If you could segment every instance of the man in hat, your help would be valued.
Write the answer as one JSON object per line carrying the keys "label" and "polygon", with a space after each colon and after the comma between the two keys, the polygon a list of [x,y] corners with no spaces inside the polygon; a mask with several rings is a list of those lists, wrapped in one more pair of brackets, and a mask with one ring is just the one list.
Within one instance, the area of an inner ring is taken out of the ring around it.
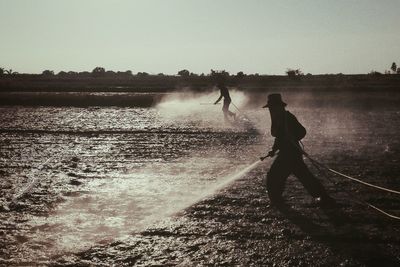
{"label": "man in hat", "polygon": [[289,175],[294,174],[300,181],[309,193],[324,207],[331,207],[335,205],[335,201],[329,196],[320,182],[310,171],[304,162],[302,155],[303,151],[298,142],[306,135],[306,130],[299,122],[293,114],[285,110],[286,103],[283,102],[280,94],[270,94],[268,97],[268,103],[262,108],[268,108],[271,116],[271,134],[275,139],[272,149],[266,156],[259,159],[263,160],[267,157],[272,157],[279,151],[278,155],[271,167],[267,175],[266,187],[271,203],[277,206],[284,204],[282,194],[284,190],[285,182]]}
{"label": "man in hat", "polygon": [[230,111],[229,110],[229,106],[231,102],[231,100],[229,92],[226,86],[221,82],[219,82],[216,87],[220,89],[220,97],[216,100],[214,104],[218,104],[221,99],[224,98],[224,100],[222,110],[224,115],[225,121],[229,121],[229,116],[233,117],[234,121],[236,118],[236,114]]}

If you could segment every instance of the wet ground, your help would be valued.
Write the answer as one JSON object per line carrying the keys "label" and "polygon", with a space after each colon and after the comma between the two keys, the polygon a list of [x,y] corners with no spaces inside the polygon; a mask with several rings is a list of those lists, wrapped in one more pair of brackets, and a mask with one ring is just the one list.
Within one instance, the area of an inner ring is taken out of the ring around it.
{"label": "wet ground", "polygon": [[[328,210],[318,207],[295,178],[289,178],[285,194],[287,208],[279,210],[272,208],[261,184],[272,161],[266,160],[231,184],[224,186],[236,174],[255,161],[269,148],[273,140],[268,136],[269,116],[263,109],[241,106],[244,101],[236,103],[244,115],[234,124],[224,123],[219,106],[206,105],[209,96],[182,101],[171,98],[154,108],[91,107],[87,108],[0,106],[0,176],[1,218],[0,231],[1,239],[0,265],[47,265],[66,266],[81,265],[172,266],[214,265],[339,266],[397,266],[400,262],[399,221],[383,216],[360,202],[367,201],[393,214],[400,215],[400,199],[398,195],[378,191],[329,174],[322,173],[311,167],[341,206],[337,209]],[[373,106],[341,104],[333,98],[287,96],[289,108],[309,130],[304,142],[306,150],[317,160],[336,170],[371,183],[399,190],[400,111],[396,105],[379,105],[380,101],[385,95]],[[400,98],[396,95],[389,100]]]}

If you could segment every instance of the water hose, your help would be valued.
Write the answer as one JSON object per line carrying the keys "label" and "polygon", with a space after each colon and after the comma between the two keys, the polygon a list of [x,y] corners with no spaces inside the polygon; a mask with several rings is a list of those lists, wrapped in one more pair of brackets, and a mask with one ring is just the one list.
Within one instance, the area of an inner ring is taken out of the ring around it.
{"label": "water hose", "polygon": [[[309,154],[304,151],[304,148],[302,148],[296,145],[302,152],[305,156],[320,172],[322,172],[320,168],[322,168],[342,177],[346,178],[352,181],[354,181],[367,186],[377,189],[391,193],[400,194],[400,192],[398,191],[379,186],[368,183],[337,171],[319,162],[312,158]],[[371,208],[390,218],[400,220],[400,217],[389,213],[365,201],[356,198],[356,202],[366,205]],[[356,197],[348,195],[348,196],[353,199]],[[325,176],[332,182],[328,177],[326,174]]]}
{"label": "water hose", "polygon": [[[296,140],[290,135],[290,132],[287,125],[286,116],[284,116],[284,121],[285,131],[290,142],[307,158],[311,161],[314,166],[316,166],[319,171],[321,171],[319,167],[320,167],[328,171],[345,178],[350,180],[373,188],[392,193],[399,194],[400,196],[400,192],[398,191],[375,185],[363,181],[337,171],[319,162],[314,159],[305,151],[303,143],[300,141],[301,146],[292,140]],[[370,207],[384,215],[394,219],[400,220],[400,217],[389,213],[365,201],[361,200],[357,200],[358,203],[364,204]],[[352,196],[352,199],[354,199],[354,196]]]}
{"label": "water hose", "polygon": [[348,179],[359,183],[370,187],[378,189],[384,191],[397,194],[400,195],[400,192],[392,189],[390,189],[365,182],[361,180],[342,173],[331,168],[313,159],[303,150],[303,154],[311,161],[317,164],[327,170],[333,173]]}
{"label": "water hose", "polygon": [[232,101],[231,103],[236,109],[239,113],[241,113],[242,116],[246,119],[251,122],[251,121],[248,117],[248,116],[243,113]]}

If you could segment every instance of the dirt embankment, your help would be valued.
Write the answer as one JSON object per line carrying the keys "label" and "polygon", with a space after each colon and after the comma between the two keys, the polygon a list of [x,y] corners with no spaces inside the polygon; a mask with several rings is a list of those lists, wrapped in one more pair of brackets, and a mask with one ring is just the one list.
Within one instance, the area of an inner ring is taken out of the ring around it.
{"label": "dirt embankment", "polygon": [[[200,76],[196,75],[186,76],[158,75],[147,75],[143,76],[139,75],[94,75],[90,73],[85,74],[49,75],[27,74],[5,75],[0,75],[0,92],[73,92],[170,92],[184,88],[192,90],[196,92],[202,92],[209,89],[214,86],[219,78],[207,75]],[[316,91],[333,89],[337,91],[362,90],[368,89],[373,90],[398,90],[400,87],[400,75],[372,75],[358,74],[354,75],[332,74],[326,74],[322,75],[303,75],[290,77],[285,75],[266,75],[224,76],[224,80],[227,86],[239,88],[255,92],[263,91],[267,88],[281,91],[287,89],[294,91],[303,91],[312,90]]]}

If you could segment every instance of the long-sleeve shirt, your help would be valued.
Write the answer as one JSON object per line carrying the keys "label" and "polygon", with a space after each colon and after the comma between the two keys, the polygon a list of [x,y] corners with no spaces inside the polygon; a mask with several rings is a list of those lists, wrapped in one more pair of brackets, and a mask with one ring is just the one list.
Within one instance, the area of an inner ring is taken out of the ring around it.
{"label": "long-sleeve shirt", "polygon": [[299,123],[297,119],[293,114],[288,111],[285,111],[282,117],[274,118],[272,119],[271,130],[271,135],[275,138],[272,150],[277,151],[278,149],[280,154],[293,154],[297,155],[301,154],[301,151],[299,142],[306,134],[306,129]]}
{"label": "long-sleeve shirt", "polygon": [[231,100],[230,95],[228,90],[227,87],[226,87],[222,85],[218,85],[218,87],[220,90],[220,96],[218,100],[216,101],[219,102],[222,98],[222,97],[224,98],[224,102],[229,102],[230,104]]}

